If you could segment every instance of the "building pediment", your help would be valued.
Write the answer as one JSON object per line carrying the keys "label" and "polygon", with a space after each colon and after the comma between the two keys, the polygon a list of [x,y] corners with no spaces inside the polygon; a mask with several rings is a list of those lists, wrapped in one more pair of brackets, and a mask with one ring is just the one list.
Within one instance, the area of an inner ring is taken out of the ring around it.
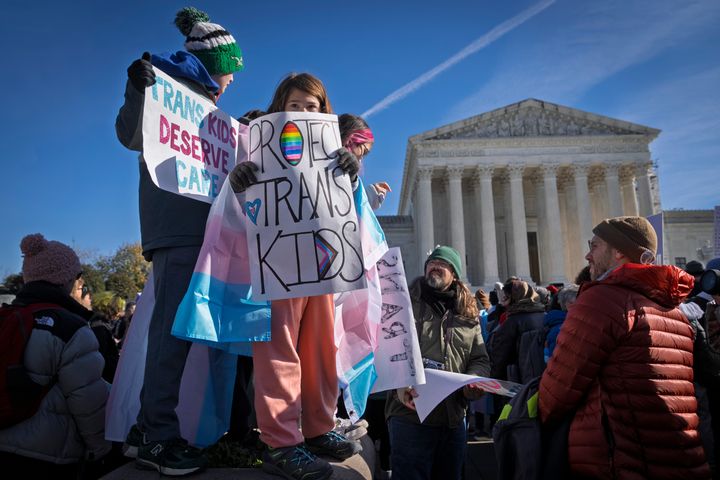
{"label": "building pediment", "polygon": [[455,139],[462,140],[519,137],[578,136],[595,136],[644,135],[655,139],[660,130],[551,103],[533,99],[523,101],[423,133],[412,137],[411,141],[451,140]]}

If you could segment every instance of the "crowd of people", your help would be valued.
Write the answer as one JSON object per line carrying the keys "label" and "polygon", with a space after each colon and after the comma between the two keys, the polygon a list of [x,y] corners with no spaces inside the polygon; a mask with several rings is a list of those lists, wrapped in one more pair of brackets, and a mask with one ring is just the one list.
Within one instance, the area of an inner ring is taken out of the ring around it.
{"label": "crowd of people", "polygon": [[[573,478],[710,478],[720,439],[720,258],[707,263],[691,262],[683,269],[654,263],[658,240],[650,223],[642,217],[619,217],[603,220],[594,229],[586,258],[588,265],[571,284],[540,287],[527,278],[514,277],[473,293],[465,282],[460,255],[452,246],[438,246],[427,256],[422,275],[408,284],[424,368],[526,383],[540,377],[538,410],[543,425],[568,421],[567,470]],[[130,459],[170,477],[198,472],[208,466],[207,452],[182,439],[176,412],[182,375],[191,344],[170,334],[178,305],[186,291],[202,245],[210,205],[157,188],[143,159],[142,117],[145,89],[155,83],[153,65],[215,104],[243,68],[242,54],[232,35],[197,9],[187,8],[180,11],[175,22],[186,38],[185,50],[167,54],[145,54],[130,64],[124,102],[116,119],[117,137],[124,146],[140,153],[140,218],[143,255],[152,262],[155,302],[150,321],[140,411],[122,446],[104,439],[105,408],[135,304],[107,293],[93,295],[84,284],[80,262],[72,248],[34,233],[21,240],[24,285],[12,302],[15,307],[33,306],[34,325],[22,361],[28,379],[46,389],[35,413],[15,424],[0,427],[0,459],[6,469],[55,478],[96,478]],[[421,422],[413,402],[418,395],[412,385],[375,395],[361,424],[337,420],[338,384],[335,361],[333,294],[272,301],[272,341],[253,343],[253,358],[239,357],[228,441],[241,442],[255,430],[263,444],[262,469],[287,479],[327,479],[333,474],[326,457],[344,460],[362,451],[358,436],[367,433],[380,445],[381,465],[396,479],[462,478],[468,435],[488,434],[507,398],[487,394],[476,384],[470,384],[447,397]],[[318,77],[302,72],[282,79],[267,109],[248,112],[240,122],[281,111],[334,113],[325,87]],[[374,137],[366,122],[354,114],[339,115],[342,146],[334,155],[356,190],[363,160],[372,148]],[[231,170],[228,180],[237,194],[257,182],[255,164],[245,161]],[[380,181],[365,188],[371,207],[378,209],[391,187]]]}

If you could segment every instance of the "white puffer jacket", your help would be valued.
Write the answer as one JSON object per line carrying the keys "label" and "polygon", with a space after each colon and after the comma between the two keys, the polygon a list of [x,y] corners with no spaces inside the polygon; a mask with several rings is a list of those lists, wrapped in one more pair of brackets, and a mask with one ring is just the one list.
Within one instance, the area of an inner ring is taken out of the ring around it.
{"label": "white puffer jacket", "polygon": [[27,345],[24,357],[25,367],[33,381],[42,385],[54,384],[42,401],[40,408],[31,418],[0,431],[0,450],[49,462],[64,464],[77,462],[84,458],[91,460],[101,458],[111,450],[111,443],[104,439],[105,408],[111,385],[102,379],[104,360],[99,351],[97,339],[84,318],[80,316],[85,310],[56,287],[43,282],[30,282],[18,295],[15,302],[27,305],[35,303],[54,303],[64,308],[41,311],[35,314],[36,322]]}

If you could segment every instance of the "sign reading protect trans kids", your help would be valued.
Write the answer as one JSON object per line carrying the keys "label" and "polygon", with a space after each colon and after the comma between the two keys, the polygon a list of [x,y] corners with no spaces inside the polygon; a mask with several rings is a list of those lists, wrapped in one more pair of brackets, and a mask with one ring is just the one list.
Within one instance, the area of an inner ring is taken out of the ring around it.
{"label": "sign reading protect trans kids", "polygon": [[223,182],[236,163],[244,159],[247,154],[247,127],[216,107],[213,102],[173,79],[154,66],[157,82],[146,89],[143,118],[143,155],[152,179],[159,188],[204,202],[211,203],[218,196]]}
{"label": "sign reading protect trans kids", "polygon": [[280,112],[263,116],[250,123],[249,138],[249,160],[257,165],[257,182],[245,191],[242,205],[246,216],[247,242],[254,300],[272,300],[319,295],[365,288],[364,261],[359,220],[357,216],[353,189],[349,177],[338,165],[335,153],[341,144],[337,116],[311,112]]}

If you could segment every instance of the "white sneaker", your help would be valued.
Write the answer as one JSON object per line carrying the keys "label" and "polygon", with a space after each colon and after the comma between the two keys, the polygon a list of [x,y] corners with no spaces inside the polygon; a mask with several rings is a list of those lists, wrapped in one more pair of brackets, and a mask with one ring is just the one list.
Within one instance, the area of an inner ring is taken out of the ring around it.
{"label": "white sneaker", "polygon": [[353,424],[350,419],[337,418],[336,416],[334,430],[351,440],[355,441],[367,434],[368,423],[365,419],[361,419],[357,422]]}

